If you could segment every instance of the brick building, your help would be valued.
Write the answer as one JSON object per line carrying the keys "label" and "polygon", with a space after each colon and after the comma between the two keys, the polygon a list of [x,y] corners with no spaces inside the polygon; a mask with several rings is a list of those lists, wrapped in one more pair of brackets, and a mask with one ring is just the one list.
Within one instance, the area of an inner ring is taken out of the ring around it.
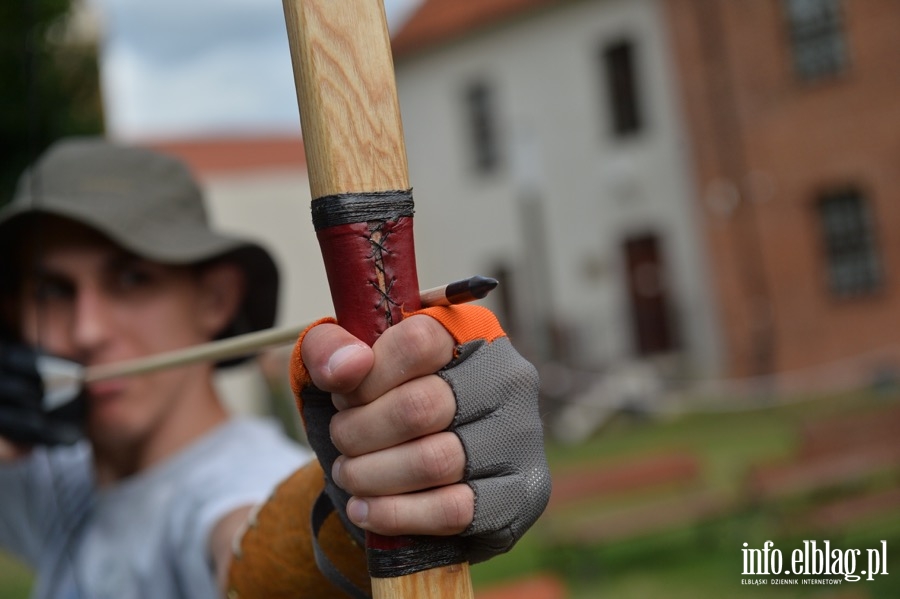
{"label": "brick building", "polygon": [[665,2],[684,114],[691,140],[692,160],[714,280],[727,356],[726,372],[741,376],[773,372],[802,374],[781,377],[805,388],[863,380],[900,364],[900,106],[900,13],[894,0],[768,0],[749,2],[714,0],[670,0]]}

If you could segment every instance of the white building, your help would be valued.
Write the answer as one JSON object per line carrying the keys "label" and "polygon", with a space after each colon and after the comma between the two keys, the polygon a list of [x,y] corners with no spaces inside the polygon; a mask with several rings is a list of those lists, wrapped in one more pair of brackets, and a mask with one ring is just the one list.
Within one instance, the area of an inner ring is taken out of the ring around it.
{"label": "white building", "polygon": [[492,295],[488,304],[502,313],[518,345],[537,359],[557,359],[579,367],[605,367],[643,356],[678,355],[688,374],[716,374],[719,369],[719,347],[708,274],[702,251],[685,139],[681,126],[661,4],[655,0],[427,0],[394,37],[395,65],[417,213],[417,250],[423,286],[472,274],[501,274],[506,292]]}

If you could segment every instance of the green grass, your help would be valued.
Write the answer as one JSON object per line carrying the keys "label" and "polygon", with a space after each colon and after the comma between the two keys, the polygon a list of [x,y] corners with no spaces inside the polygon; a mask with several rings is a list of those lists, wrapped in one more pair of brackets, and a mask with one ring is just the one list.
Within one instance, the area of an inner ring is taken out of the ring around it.
{"label": "green grass", "polygon": [[16,559],[0,551],[0,599],[26,599],[29,595],[32,582],[32,576],[30,571]]}
{"label": "green grass", "polygon": [[[645,453],[688,450],[696,453],[704,465],[705,484],[733,499],[733,510],[725,516],[704,525],[602,547],[550,547],[542,544],[540,521],[510,553],[473,568],[473,578],[479,587],[540,572],[552,572],[564,580],[574,599],[605,597],[618,599],[731,597],[751,599],[765,597],[836,597],[838,593],[852,592],[852,597],[900,597],[900,513],[891,518],[859,523],[849,530],[835,531],[827,537],[813,535],[795,536],[781,519],[782,513],[771,506],[752,507],[743,500],[742,485],[749,465],[788,455],[795,449],[797,425],[804,420],[861,413],[885,408],[897,399],[868,394],[836,396],[782,407],[742,413],[706,413],[653,421],[617,420],[588,442],[576,447],[548,446],[548,456],[553,471]],[[845,583],[839,587],[786,586],[741,586],[742,542],[757,548],[770,539],[786,554],[802,545],[803,539],[827,539],[841,549],[877,547],[881,539],[888,540],[889,575],[871,582]]]}

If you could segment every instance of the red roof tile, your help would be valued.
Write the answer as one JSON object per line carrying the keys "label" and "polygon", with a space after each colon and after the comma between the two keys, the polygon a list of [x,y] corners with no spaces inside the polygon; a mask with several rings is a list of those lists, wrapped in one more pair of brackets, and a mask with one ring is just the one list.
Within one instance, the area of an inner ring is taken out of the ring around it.
{"label": "red roof tile", "polygon": [[524,12],[558,3],[562,0],[426,0],[392,39],[392,47],[395,58],[401,58],[434,46],[454,40],[472,31],[498,23]]}
{"label": "red roof tile", "polygon": [[289,137],[246,137],[195,139],[145,142],[143,145],[177,156],[186,162],[198,177],[207,176],[211,174],[232,173],[271,169],[306,170],[305,154],[301,137],[298,135]]}

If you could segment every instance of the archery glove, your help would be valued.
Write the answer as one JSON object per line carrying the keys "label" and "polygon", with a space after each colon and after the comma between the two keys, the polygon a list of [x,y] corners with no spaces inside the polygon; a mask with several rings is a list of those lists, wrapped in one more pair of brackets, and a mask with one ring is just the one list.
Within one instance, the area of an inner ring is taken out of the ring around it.
{"label": "archery glove", "polygon": [[24,446],[70,444],[81,438],[86,405],[83,396],[66,397],[59,401],[47,392],[39,367],[39,361],[49,359],[29,346],[0,339],[0,436],[15,444]]}
{"label": "archery glove", "polygon": [[[462,535],[467,561],[476,563],[509,550],[540,516],[549,500],[551,486],[549,470],[544,453],[542,425],[538,409],[539,380],[536,369],[515,350],[492,313],[483,307],[472,305],[459,305],[448,307],[434,307],[415,312],[436,318],[451,334],[457,343],[454,359],[437,374],[451,386],[457,403],[457,412],[450,429],[461,439],[467,458],[464,480],[473,490],[475,497],[474,521]],[[326,492],[335,506],[345,507],[350,496],[331,481],[331,467],[339,453],[329,438],[329,421],[336,412],[329,395],[313,387],[301,361],[299,365],[299,343],[295,351],[292,381],[311,445],[319,458],[326,475]],[[345,525],[361,537],[363,533],[347,520],[340,509]]]}

